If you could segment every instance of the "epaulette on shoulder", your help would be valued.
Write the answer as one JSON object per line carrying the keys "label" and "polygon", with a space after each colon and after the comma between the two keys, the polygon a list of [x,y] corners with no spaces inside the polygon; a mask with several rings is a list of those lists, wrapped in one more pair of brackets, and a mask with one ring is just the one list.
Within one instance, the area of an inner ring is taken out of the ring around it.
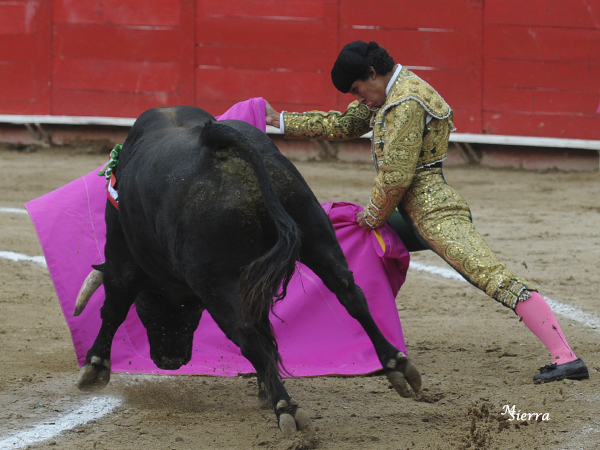
{"label": "epaulette on shoulder", "polygon": [[410,72],[409,75],[398,80],[393,85],[391,93],[383,107],[382,114],[385,114],[388,109],[401,103],[408,100],[415,100],[433,117],[439,119],[444,119],[450,116],[452,111],[447,102],[425,81]]}

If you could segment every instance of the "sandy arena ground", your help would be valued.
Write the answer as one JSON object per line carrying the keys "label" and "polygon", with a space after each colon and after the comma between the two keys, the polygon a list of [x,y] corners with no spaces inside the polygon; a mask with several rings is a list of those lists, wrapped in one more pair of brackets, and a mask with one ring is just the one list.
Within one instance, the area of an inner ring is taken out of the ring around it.
{"label": "sandy arena ground", "polygon": [[[600,336],[598,293],[600,285],[600,173],[540,172],[470,168],[446,168],[447,181],[461,192],[471,206],[475,223],[490,245],[511,268],[540,286],[542,294],[573,309],[557,315],[572,348],[589,365],[590,380],[533,385],[531,378],[539,367],[550,362],[549,353],[514,314],[466,283],[411,269],[397,301],[408,349],[423,377],[423,392],[413,400],[400,398],[381,375],[346,378],[332,377],[287,380],[286,386],[308,411],[318,432],[317,449],[575,449],[599,449],[600,435],[600,355],[597,350]],[[47,271],[40,263],[0,259],[0,449],[31,448],[145,450],[184,449],[304,449],[302,440],[283,440],[272,412],[258,408],[255,378],[172,377],[116,375],[98,399],[75,389],[78,369],[68,330]],[[106,154],[83,149],[54,148],[27,152],[0,148],[0,208],[23,208],[24,203],[85,174],[107,161]],[[321,201],[335,200],[362,203],[368,198],[373,172],[371,164],[304,162],[296,164]],[[33,256],[43,254],[28,215],[0,211],[0,250]],[[46,440],[32,443],[33,430],[52,430],[66,416],[85,405],[114,399],[120,402],[109,414],[71,428]],[[549,420],[511,420],[501,412],[506,404],[523,413],[548,413]],[[425,252],[411,255],[414,263],[449,268],[438,256]]]}

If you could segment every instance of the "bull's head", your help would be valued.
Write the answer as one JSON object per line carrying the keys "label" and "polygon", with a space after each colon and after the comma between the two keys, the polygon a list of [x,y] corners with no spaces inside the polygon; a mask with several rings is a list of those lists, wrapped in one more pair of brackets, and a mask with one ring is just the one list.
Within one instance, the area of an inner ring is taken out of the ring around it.
{"label": "bull's head", "polygon": [[138,315],[147,331],[150,348],[150,354],[151,358],[158,368],[166,370],[176,370],[190,361],[192,354],[193,335],[198,326],[202,311],[197,302],[191,303],[182,302],[174,303],[159,295],[139,293],[135,303]]}

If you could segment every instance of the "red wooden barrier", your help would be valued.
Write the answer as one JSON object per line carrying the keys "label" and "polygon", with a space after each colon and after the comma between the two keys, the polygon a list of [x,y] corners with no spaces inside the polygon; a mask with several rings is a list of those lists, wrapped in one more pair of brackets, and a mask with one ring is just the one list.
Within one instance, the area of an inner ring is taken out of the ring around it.
{"label": "red wooden barrier", "polygon": [[337,35],[337,1],[327,0],[298,0],[292,1],[266,0],[251,2],[236,0],[197,0],[196,19],[197,68],[196,73],[196,104],[202,105],[210,111],[223,111],[235,101],[252,96],[263,96],[277,108],[295,111],[336,107],[336,93],[331,84],[329,72],[338,50]]}
{"label": "red wooden barrier", "polygon": [[175,1],[145,0],[0,0],[0,114],[36,114],[135,117],[149,107],[192,103],[218,115],[235,102],[254,96],[263,96],[278,109],[301,111],[312,109],[343,109],[353,98],[336,92],[331,83],[329,72],[340,47],[355,39],[378,41],[393,57],[431,83],[453,108],[458,132],[588,139],[600,139],[600,114],[596,112],[600,101],[600,0],[573,1],[523,0],[371,0],[181,0]]}
{"label": "red wooden barrier", "polygon": [[385,0],[374,2],[372,8],[365,8],[365,2],[358,0],[340,0],[340,45],[353,40],[374,40],[384,47],[400,63],[406,66],[431,84],[449,103],[455,112],[455,124],[460,132],[481,133],[481,100],[482,1],[448,0],[441,2],[432,2],[428,0],[413,0],[409,1]]}
{"label": "red wooden barrier", "polygon": [[486,133],[589,139],[600,139],[600,117],[596,112],[599,103],[600,75],[600,1],[566,1],[540,0],[525,3],[519,0],[487,0],[485,4],[484,21],[484,66],[482,131]]}
{"label": "red wooden barrier", "polygon": [[193,4],[188,1],[168,2],[157,0],[105,0],[99,1],[53,0],[52,26],[53,30],[52,114],[61,115],[106,116],[134,117],[150,107],[194,102],[190,88],[193,84],[193,44],[190,38],[193,34]]}
{"label": "red wooden barrier", "polygon": [[37,1],[12,1],[8,2],[0,1],[0,112],[7,114],[50,114],[50,92],[51,74],[50,69],[51,47],[51,29],[50,24],[51,2],[43,0]]}

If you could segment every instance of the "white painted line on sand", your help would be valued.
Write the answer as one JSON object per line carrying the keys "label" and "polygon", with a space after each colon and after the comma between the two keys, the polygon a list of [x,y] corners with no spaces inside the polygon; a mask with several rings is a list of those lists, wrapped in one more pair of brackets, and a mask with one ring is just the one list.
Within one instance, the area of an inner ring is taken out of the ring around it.
{"label": "white painted line on sand", "polygon": [[5,213],[25,214],[28,214],[27,210],[22,208],[14,208],[4,207],[0,207],[0,212]]}
{"label": "white painted line on sand", "polygon": [[579,322],[591,328],[600,333],[600,318],[594,314],[583,311],[569,305],[563,304],[548,297],[544,297],[544,298],[554,312],[568,318]]}
{"label": "white painted line on sand", "polygon": [[[0,258],[7,259],[13,261],[25,261],[34,262],[42,265],[47,268],[47,265],[44,256],[30,256],[14,252],[6,251],[0,251]],[[27,214],[29,213],[26,209],[18,208],[0,207],[0,212],[4,213]]]}
{"label": "white painted line on sand", "polygon": [[[593,329],[599,333],[600,333],[600,318],[594,314],[586,312],[572,306],[561,303],[548,297],[544,297],[544,298],[555,313],[557,313],[567,318],[578,322]],[[445,278],[467,282],[464,278],[454,270],[420,263],[411,261],[409,268],[418,271],[425,272],[441,276]]]}
{"label": "white painted line on sand", "polygon": [[54,438],[64,431],[100,418],[108,414],[122,403],[122,400],[109,397],[93,397],[86,400],[86,404],[76,410],[43,423],[37,425],[30,429],[24,430],[4,437],[0,437],[0,450],[11,450],[24,448],[31,445]]}
{"label": "white painted line on sand", "polygon": [[[545,299],[555,313],[557,313],[567,318],[578,322],[595,330],[600,333],[600,318],[594,314],[586,312],[574,307],[544,296]],[[435,266],[428,265],[412,261],[410,264],[410,269],[441,276],[445,278],[466,282],[464,278],[454,270]],[[14,261],[28,261],[37,263],[47,267],[44,256],[30,256],[13,252],[4,251],[0,251],[0,258],[8,259]]]}
{"label": "white painted line on sand", "polygon": [[6,259],[17,262],[20,261],[25,261],[34,262],[43,266],[47,268],[46,259],[42,256],[30,256],[14,252],[8,251],[0,251],[0,258]]}
{"label": "white painted line on sand", "polygon": [[467,282],[463,277],[454,270],[440,267],[423,264],[417,262],[411,261],[409,267],[409,268],[414,270],[421,271],[441,276],[445,278],[458,280]]}

